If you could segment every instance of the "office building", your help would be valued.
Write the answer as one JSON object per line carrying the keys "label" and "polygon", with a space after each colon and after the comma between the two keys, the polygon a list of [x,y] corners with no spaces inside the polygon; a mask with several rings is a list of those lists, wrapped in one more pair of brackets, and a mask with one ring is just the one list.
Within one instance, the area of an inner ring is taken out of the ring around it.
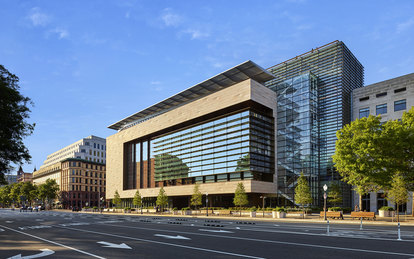
{"label": "office building", "polygon": [[[372,115],[376,116],[380,115],[383,122],[390,120],[396,120],[401,119],[404,112],[410,110],[414,105],[414,73],[391,79],[376,83],[354,90],[352,94],[352,118],[354,120]],[[384,192],[373,192],[362,197],[363,204],[359,206],[364,210],[377,212],[380,207],[388,205]],[[406,204],[403,205],[400,211],[412,211],[412,195],[410,195],[410,201]],[[359,196],[354,193],[354,204],[359,204]]]}
{"label": "office building", "polygon": [[[28,173],[23,171],[22,167],[20,166],[18,171],[17,172],[17,182],[32,182],[33,174],[34,173]],[[33,170],[36,171],[36,169]]]}
{"label": "office building", "polygon": [[82,139],[49,155],[40,168],[47,167],[63,160],[67,158],[75,158],[82,159],[94,162],[102,163],[106,164],[106,143],[105,139],[91,135],[91,136]]}
{"label": "office building", "polygon": [[45,183],[47,179],[54,179],[60,187],[60,200],[55,202],[66,208],[74,207],[97,206],[101,205],[99,202],[104,200],[106,189],[106,167],[105,163],[106,157],[106,143],[105,139],[94,136],[89,136],[66,147],[48,156],[48,158],[38,171],[33,172],[33,184],[40,184]]}
{"label": "office building", "polygon": [[187,207],[194,188],[194,184],[199,183],[203,197],[208,195],[209,206],[233,206],[234,192],[238,183],[243,182],[251,204],[257,205],[262,194],[276,194],[275,173],[275,139],[276,93],[262,85],[275,77],[251,61],[247,61],[239,65],[130,116],[108,127],[119,132],[107,138],[107,198],[112,200],[117,190],[126,205],[131,207],[134,194],[138,188],[146,204],[154,204],[160,188],[163,187],[170,198],[170,206],[179,207]]}
{"label": "office building", "polygon": [[[267,69],[276,77],[265,84],[277,93],[277,168],[279,205],[294,205],[294,189],[296,185],[297,179],[301,172],[308,178],[310,183],[315,205],[323,204],[321,192],[323,184],[340,183],[339,176],[334,170],[331,156],[335,153],[336,131],[351,122],[351,94],[352,90],[363,86],[364,72],[363,67],[342,41],[335,41],[310,51]],[[344,206],[351,207],[351,200],[349,186],[342,184]]]}

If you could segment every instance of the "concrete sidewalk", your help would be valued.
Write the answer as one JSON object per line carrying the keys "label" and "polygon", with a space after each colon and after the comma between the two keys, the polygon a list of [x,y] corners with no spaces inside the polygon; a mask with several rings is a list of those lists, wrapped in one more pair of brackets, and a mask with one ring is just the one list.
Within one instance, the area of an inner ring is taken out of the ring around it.
{"label": "concrete sidewalk", "polygon": [[[152,217],[164,217],[187,218],[195,218],[217,220],[233,220],[247,221],[280,222],[316,223],[323,224],[327,222],[318,216],[320,215],[315,213],[305,216],[305,219],[297,216],[289,216],[285,218],[273,218],[268,215],[262,216],[262,213],[257,213],[256,217],[242,216],[235,215],[233,216],[224,216],[212,215],[206,216],[205,214],[181,215],[175,215],[168,213],[163,214],[159,213],[145,213],[141,214],[140,212],[125,213],[107,212],[102,212],[104,213],[85,211],[77,212],[73,212],[70,210],[59,210],[52,210],[58,212],[82,213],[85,214],[108,215],[120,215]],[[379,217],[376,215],[376,220],[363,220],[363,225],[386,225],[393,226],[397,225],[396,218],[388,217]],[[357,219],[352,219],[349,214],[344,214],[344,220],[338,219],[328,219],[330,223],[337,224],[353,224],[358,225],[362,222]],[[400,215],[400,226],[414,226],[414,218],[410,215]]]}

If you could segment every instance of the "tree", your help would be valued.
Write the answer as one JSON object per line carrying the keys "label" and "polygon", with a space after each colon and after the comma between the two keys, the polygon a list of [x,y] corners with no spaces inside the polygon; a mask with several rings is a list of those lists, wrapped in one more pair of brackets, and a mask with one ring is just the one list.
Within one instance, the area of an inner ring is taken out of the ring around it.
{"label": "tree", "polygon": [[163,187],[161,187],[159,191],[159,193],[157,197],[156,204],[158,206],[160,206],[161,211],[164,211],[164,207],[168,205],[168,196],[167,196]]}
{"label": "tree", "polygon": [[233,202],[236,205],[234,206],[239,206],[240,215],[241,217],[241,207],[248,204],[248,197],[245,190],[243,183],[238,183],[237,187],[235,191],[235,194]]}
{"label": "tree", "polygon": [[367,118],[358,119],[345,126],[336,133],[337,139],[335,153],[332,158],[335,166],[342,178],[341,180],[353,186],[360,196],[360,205],[362,205],[362,196],[372,191],[378,191],[383,186],[388,184],[389,180],[389,174],[384,166],[384,161],[381,157],[382,151],[384,144],[383,128],[380,121],[380,117],[370,116]]}
{"label": "tree", "polygon": [[312,199],[310,190],[307,179],[306,178],[302,172],[299,178],[298,179],[297,185],[295,188],[295,197],[294,195],[295,201],[296,203],[301,205],[302,206],[303,214],[303,218],[305,213],[304,209],[304,205],[312,203]]}
{"label": "tree", "polygon": [[17,203],[21,203],[20,196],[20,191],[22,184],[23,183],[15,183],[11,185],[11,189],[9,195],[10,199],[11,199],[13,204],[15,205]]}
{"label": "tree", "polygon": [[4,207],[10,205],[11,201],[10,196],[11,189],[11,185],[6,185],[1,187],[0,188],[0,204]]}
{"label": "tree", "polygon": [[114,195],[113,204],[115,204],[115,207],[118,208],[119,206],[120,204],[121,206],[122,201],[119,194],[117,190],[116,190]]}
{"label": "tree", "polygon": [[30,182],[24,182],[21,187],[20,190],[20,195],[25,197],[26,201],[30,203],[31,204],[33,200],[37,198],[36,186],[34,185]]}
{"label": "tree", "polygon": [[397,208],[396,212],[397,216],[397,222],[399,222],[399,205],[400,205],[407,202],[409,197],[408,192],[404,178],[401,174],[396,174],[393,178],[393,180],[391,184],[391,188],[387,191],[387,200],[388,200],[396,204]]}
{"label": "tree", "polygon": [[141,214],[142,212],[142,198],[139,192],[139,190],[137,190],[134,196],[133,201],[133,205],[137,207],[141,207]]}
{"label": "tree", "polygon": [[20,164],[24,161],[30,162],[31,157],[27,148],[23,142],[23,138],[32,134],[35,124],[31,124],[26,121],[29,117],[30,109],[28,108],[28,104],[34,105],[29,98],[22,95],[19,91],[20,88],[18,84],[19,78],[7,70],[4,66],[0,65],[0,184],[6,184],[4,177],[4,173],[12,169],[11,163]]}
{"label": "tree", "polygon": [[338,204],[342,203],[342,195],[341,186],[337,183],[332,183],[330,187],[328,193],[328,198],[329,202],[330,202],[335,206]]}
{"label": "tree", "polygon": [[47,179],[46,182],[38,186],[38,195],[40,199],[44,202],[46,202],[49,206],[51,205],[50,203],[58,197],[58,192],[60,188],[55,179]]}
{"label": "tree", "polygon": [[193,195],[192,196],[191,201],[191,205],[195,206],[195,208],[196,210],[198,206],[202,205],[202,194],[199,189],[199,185],[197,182],[194,187]]}

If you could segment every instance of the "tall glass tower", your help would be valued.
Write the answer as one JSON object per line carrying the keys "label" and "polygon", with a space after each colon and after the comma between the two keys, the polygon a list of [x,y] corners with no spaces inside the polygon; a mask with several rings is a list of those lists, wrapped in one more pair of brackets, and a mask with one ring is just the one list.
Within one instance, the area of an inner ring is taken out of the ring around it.
{"label": "tall glass tower", "polygon": [[[310,183],[315,204],[319,204],[321,200],[321,186],[326,183],[331,183],[338,180],[338,176],[333,169],[332,156],[335,151],[336,132],[351,121],[351,93],[353,89],[363,87],[364,69],[361,64],[349,50],[343,42],[335,41],[274,66],[267,70],[277,77],[265,84],[277,93],[278,110],[277,117],[277,166],[279,202],[286,205],[294,204],[294,189],[297,179],[302,171],[307,177]],[[350,206],[351,198],[345,185],[343,191],[344,206]]]}

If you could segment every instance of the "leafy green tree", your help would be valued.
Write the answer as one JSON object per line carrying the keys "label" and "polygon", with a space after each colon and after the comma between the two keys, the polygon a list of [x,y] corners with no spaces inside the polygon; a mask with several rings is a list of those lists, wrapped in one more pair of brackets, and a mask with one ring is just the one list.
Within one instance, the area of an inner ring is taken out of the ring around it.
{"label": "leafy green tree", "polygon": [[120,204],[121,206],[122,201],[119,194],[117,190],[115,192],[113,201],[112,201],[116,208],[119,208]]}
{"label": "leafy green tree", "polygon": [[328,191],[328,198],[329,202],[333,204],[335,207],[337,204],[341,204],[343,200],[342,198],[342,194],[341,187],[338,183],[332,183]]}
{"label": "leafy green tree", "polygon": [[409,197],[407,188],[406,187],[406,181],[405,183],[404,178],[401,174],[398,174],[394,175],[393,180],[391,184],[391,188],[387,191],[387,197],[386,195],[387,200],[388,200],[396,204],[397,208],[396,212],[397,214],[397,222],[399,222],[399,205],[400,205],[407,202]]}
{"label": "leafy green tree", "polygon": [[360,206],[362,203],[362,196],[372,191],[377,191],[389,182],[389,174],[384,166],[384,161],[381,157],[383,145],[383,128],[380,122],[380,117],[371,116],[356,120],[345,126],[336,133],[337,139],[335,153],[332,158],[336,168],[342,177],[342,181],[346,182],[354,187],[354,188],[360,196]]}
{"label": "leafy green tree", "polygon": [[295,194],[294,198],[296,203],[302,206],[303,214],[303,218],[305,213],[304,206],[304,205],[312,203],[312,199],[310,190],[307,179],[306,178],[302,172],[299,178],[298,179],[297,185],[295,188]]}
{"label": "leafy green tree", "polygon": [[[20,195],[25,197],[27,202],[31,204],[34,199],[36,199],[36,192],[35,193],[36,187],[30,182],[24,182],[21,186],[20,191]],[[35,196],[33,196],[34,194]]]}
{"label": "leafy green tree", "polygon": [[11,201],[10,196],[11,189],[11,185],[6,185],[1,187],[0,188],[0,204],[2,204],[2,206],[6,206],[10,205]]}
{"label": "leafy green tree", "polygon": [[4,66],[0,65],[0,184],[7,184],[4,178],[4,173],[12,169],[11,163],[20,164],[24,161],[30,161],[31,157],[28,150],[23,142],[23,138],[32,134],[35,125],[27,122],[30,111],[28,104],[32,104],[31,100],[27,97],[25,97],[19,92],[20,88],[18,84],[19,78],[15,75],[9,72]]}
{"label": "leafy green tree", "polygon": [[141,214],[142,212],[142,198],[139,192],[139,190],[137,190],[134,196],[133,200],[133,204],[134,206],[139,208],[140,206],[141,208]]}
{"label": "leafy green tree", "polygon": [[163,187],[161,187],[159,191],[159,193],[157,197],[156,204],[156,205],[160,206],[161,211],[164,211],[165,206],[169,205],[168,204],[168,196],[167,196]]}
{"label": "leafy green tree", "polygon": [[11,185],[11,189],[9,195],[10,199],[11,199],[13,204],[16,205],[16,203],[21,203],[20,196],[20,191],[22,184],[23,183],[15,183]]}
{"label": "leafy green tree", "polygon": [[235,195],[233,201],[234,205],[239,207],[240,215],[241,217],[241,207],[248,204],[248,197],[245,190],[243,183],[238,183],[237,187],[235,191]]}
{"label": "leafy green tree", "polygon": [[39,197],[42,201],[50,206],[53,201],[54,200],[58,197],[58,193],[60,188],[55,179],[47,179],[45,183],[39,185],[38,190],[38,195]]}
{"label": "leafy green tree", "polygon": [[199,189],[199,185],[197,182],[194,187],[193,193],[191,199],[191,205],[196,207],[195,208],[196,210],[198,206],[202,205],[202,194]]}

